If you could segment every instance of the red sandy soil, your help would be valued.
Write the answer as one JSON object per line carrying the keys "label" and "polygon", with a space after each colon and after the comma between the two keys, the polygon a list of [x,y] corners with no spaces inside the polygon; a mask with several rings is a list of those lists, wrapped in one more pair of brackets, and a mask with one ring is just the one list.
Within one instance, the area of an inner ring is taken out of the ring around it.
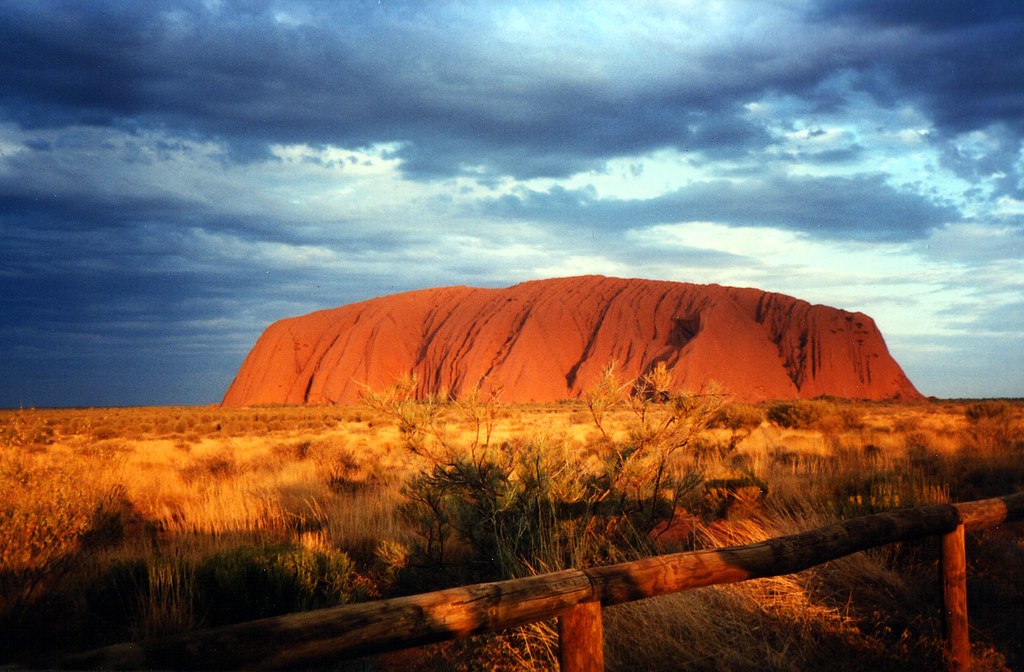
{"label": "red sandy soil", "polygon": [[889,353],[881,334],[870,317],[755,289],[645,280],[586,276],[525,282],[505,289],[446,287],[396,294],[276,322],[261,335],[224,397],[223,405],[354,403],[365,386],[382,390],[404,374],[416,373],[423,396],[447,390],[456,395],[479,386],[483,392],[500,385],[502,402],[545,402],[577,397],[597,381],[600,371],[614,360],[624,380],[635,377],[664,361],[678,389],[695,390],[714,380],[737,400],[794,399],[828,395],[856,399],[917,399],[921,396]]}

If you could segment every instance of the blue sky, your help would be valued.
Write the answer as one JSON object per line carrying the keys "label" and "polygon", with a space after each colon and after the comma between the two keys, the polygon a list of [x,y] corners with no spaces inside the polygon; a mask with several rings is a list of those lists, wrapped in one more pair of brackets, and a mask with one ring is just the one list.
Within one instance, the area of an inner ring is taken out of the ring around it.
{"label": "blue sky", "polygon": [[274,319],[408,289],[457,284],[498,287],[529,279],[591,273],[756,287],[872,315],[910,378],[926,395],[1024,397],[1024,4],[1017,1],[902,3],[881,0],[749,2],[229,2],[59,2],[6,0],[0,11],[0,407],[217,403],[260,332]]}

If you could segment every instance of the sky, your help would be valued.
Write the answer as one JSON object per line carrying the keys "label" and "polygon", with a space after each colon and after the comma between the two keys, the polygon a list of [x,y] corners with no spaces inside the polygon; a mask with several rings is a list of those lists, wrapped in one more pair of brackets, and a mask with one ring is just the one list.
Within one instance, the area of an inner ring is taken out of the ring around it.
{"label": "sky", "polygon": [[0,407],[217,404],[262,330],[277,319],[411,289],[457,284],[498,288],[531,279],[592,274],[754,287],[873,316],[896,359],[923,394],[941,397],[1024,397],[1024,4],[1018,0],[903,2],[872,0],[529,2],[74,1],[3,0],[0,17]]}

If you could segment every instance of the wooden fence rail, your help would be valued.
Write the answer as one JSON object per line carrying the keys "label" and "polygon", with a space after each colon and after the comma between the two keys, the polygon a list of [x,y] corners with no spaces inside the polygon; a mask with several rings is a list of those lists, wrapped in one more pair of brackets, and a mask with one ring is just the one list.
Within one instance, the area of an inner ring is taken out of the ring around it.
{"label": "wooden fence rail", "polygon": [[293,668],[422,645],[558,618],[562,669],[571,672],[603,669],[601,607],[702,587],[793,573],[870,548],[932,536],[942,536],[942,563],[950,669],[965,670],[970,665],[967,626],[964,533],[1024,518],[1024,492],[1009,496],[958,504],[935,505],[863,516],[810,531],[741,546],[679,553],[588,569],[573,569],[525,578],[472,585],[416,595],[274,617],[156,640],[120,644],[65,658],[58,665],[75,668],[134,669],[148,667],[184,669]]}

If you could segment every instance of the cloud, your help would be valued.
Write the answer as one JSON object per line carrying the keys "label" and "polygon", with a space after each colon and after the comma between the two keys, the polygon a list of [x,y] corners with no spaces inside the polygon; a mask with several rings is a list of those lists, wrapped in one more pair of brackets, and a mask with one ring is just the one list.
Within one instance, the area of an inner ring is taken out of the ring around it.
{"label": "cloud", "polygon": [[[398,141],[405,172],[424,179],[463,174],[563,177],[600,166],[607,159],[667,148],[736,156],[764,147],[770,140],[763,128],[746,117],[744,105],[773,90],[811,92],[844,66],[845,45],[799,38],[801,17],[785,13],[759,16],[754,5],[738,4],[722,17],[709,10],[639,12],[602,4],[593,21],[579,21],[580,11],[530,3],[520,10],[473,8],[444,4],[423,8],[400,4],[395,10],[376,3],[231,5],[216,13],[185,3],[170,11],[147,3],[108,3],[43,7],[14,4],[9,21],[0,22],[0,38],[8,47],[0,58],[0,75],[7,85],[0,101],[8,116],[29,129],[72,125],[159,126],[225,139],[235,160],[265,159],[270,143],[328,143],[351,148]],[[785,46],[753,39],[743,28],[791,33]],[[853,35],[832,32],[827,36],[856,44]],[[699,25],[717,25],[723,32],[696,30]],[[509,29],[519,21],[530,30]]]}
{"label": "cloud", "polygon": [[943,146],[942,164],[960,177],[975,184],[990,182],[993,195],[1024,198],[1024,143],[1019,132],[1014,132],[1006,124],[1000,123],[956,135]]}
{"label": "cloud", "polygon": [[810,14],[821,23],[851,22],[851,26],[873,34],[881,31],[895,37],[880,50],[874,51],[864,69],[869,72],[873,69],[877,80],[889,79],[892,86],[906,92],[924,104],[938,125],[959,133],[1010,120],[1018,132],[1024,127],[1024,91],[1014,83],[1024,80],[1024,51],[1019,46],[1024,40],[1024,5],[1013,0],[979,3],[968,0],[945,0],[929,3],[926,9],[882,0],[850,0],[824,3]]}
{"label": "cloud", "polygon": [[[1024,75],[1020,50],[1005,49],[1015,30],[1002,14],[946,2],[933,13],[888,9],[885,3],[837,3],[806,14],[781,8],[765,13],[757,3],[736,3],[723,10],[649,7],[644,11],[602,4],[592,11],[533,2],[518,8],[470,8],[444,3],[423,7],[405,4],[227,3],[217,11],[187,4],[115,3],[42,6],[11,3],[8,20],[0,22],[2,105],[8,116],[27,128],[91,125],[162,127],[227,141],[229,159],[243,161],[266,159],[271,144],[324,143],[350,148],[395,141],[405,174],[433,180],[459,174],[562,177],[600,167],[608,159],[671,148],[729,158],[763,149],[771,140],[763,127],[747,116],[745,105],[781,91],[812,102],[818,110],[841,109],[864,90],[889,107],[898,106],[906,93],[932,110],[939,124],[959,134],[1009,119],[1019,135],[1023,95],[1015,85]],[[831,154],[833,160],[850,158],[852,146]]]}
{"label": "cloud", "polygon": [[959,218],[959,213],[949,205],[936,204],[919,195],[900,191],[888,185],[882,175],[857,175],[849,177],[771,176],[740,181],[720,180],[694,183],[658,197],[640,200],[600,199],[593,190],[569,190],[556,186],[545,192],[529,191],[501,196],[482,205],[485,212],[509,218],[556,222],[622,230],[656,224],[693,221],[710,221],[737,226],[772,227],[798,231],[826,239],[896,241],[922,238],[931,231]]}

